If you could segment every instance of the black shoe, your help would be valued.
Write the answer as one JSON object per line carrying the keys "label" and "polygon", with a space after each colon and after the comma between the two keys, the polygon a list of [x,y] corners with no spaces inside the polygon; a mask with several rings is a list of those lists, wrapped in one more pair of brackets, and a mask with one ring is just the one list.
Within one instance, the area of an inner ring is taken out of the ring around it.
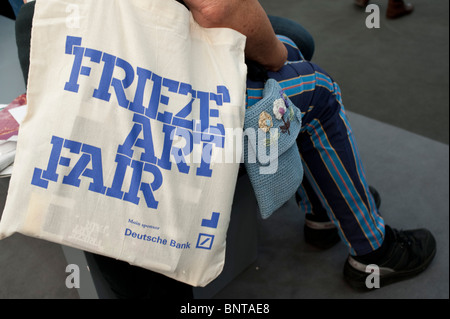
{"label": "black shoe", "polygon": [[370,260],[370,254],[365,256],[357,257],[349,256],[344,266],[344,278],[354,288],[367,290],[373,288],[372,285],[367,284],[368,277],[372,272],[366,268],[369,264],[377,266],[379,270],[379,287],[410,278],[422,272],[428,267],[436,253],[436,242],[432,234],[427,229],[422,229],[403,231],[399,231],[386,226],[386,230],[385,241],[386,241],[385,252],[374,260]]}
{"label": "black shoe", "polygon": [[[304,232],[305,241],[309,244],[317,248],[322,249],[328,249],[332,247],[340,241],[338,231],[334,223],[328,220],[324,221],[317,219],[313,216],[307,215],[305,219]],[[377,190],[373,187],[369,185],[369,190],[373,197],[378,210],[381,204],[381,198]],[[299,203],[300,199],[298,194],[296,194],[297,203]]]}
{"label": "black shoe", "polygon": [[317,248],[325,250],[330,248],[339,242],[340,238],[336,227],[333,222],[329,221],[320,222],[311,220],[311,218],[307,217],[305,218],[304,233],[305,241],[309,244]]}

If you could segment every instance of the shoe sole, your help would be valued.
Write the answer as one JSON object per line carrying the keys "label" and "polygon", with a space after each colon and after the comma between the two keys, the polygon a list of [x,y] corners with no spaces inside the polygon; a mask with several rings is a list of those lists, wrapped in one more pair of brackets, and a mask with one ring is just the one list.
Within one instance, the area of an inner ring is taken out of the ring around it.
{"label": "shoe sole", "polygon": [[[413,277],[417,275],[426,270],[435,256],[436,252],[436,246],[433,251],[423,264],[417,267],[407,271],[401,271],[395,272],[391,274],[382,276],[380,278],[380,288],[390,284],[405,280]],[[370,291],[375,289],[367,287],[366,283],[366,279],[371,274],[357,270],[350,265],[347,260],[344,267],[344,278],[350,286],[357,290]]]}

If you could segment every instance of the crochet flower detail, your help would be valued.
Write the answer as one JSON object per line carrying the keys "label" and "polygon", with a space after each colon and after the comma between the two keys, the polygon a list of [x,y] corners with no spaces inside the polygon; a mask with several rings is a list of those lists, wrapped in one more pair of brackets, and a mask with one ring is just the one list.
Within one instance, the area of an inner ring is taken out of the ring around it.
{"label": "crochet flower detail", "polygon": [[283,121],[284,125],[280,127],[282,133],[286,133],[287,132],[290,136],[290,130],[289,132],[290,125],[290,121],[288,117],[287,122],[284,118],[286,111],[288,106],[291,112],[291,109],[287,101],[287,95],[282,91],[280,92],[281,98],[278,99],[274,101],[273,106],[273,112],[276,118]]}
{"label": "crochet flower detail", "polygon": [[289,106],[288,99],[288,97],[286,93],[282,90],[281,89],[280,94],[286,105],[287,106]]}
{"label": "crochet flower detail", "polygon": [[267,133],[273,126],[273,123],[271,115],[264,111],[260,113],[259,120],[259,128],[263,130],[263,131]]}
{"label": "crochet flower detail", "polygon": [[275,100],[273,104],[273,112],[276,118],[276,119],[281,120],[286,112],[286,105],[284,100],[280,98],[280,99]]}

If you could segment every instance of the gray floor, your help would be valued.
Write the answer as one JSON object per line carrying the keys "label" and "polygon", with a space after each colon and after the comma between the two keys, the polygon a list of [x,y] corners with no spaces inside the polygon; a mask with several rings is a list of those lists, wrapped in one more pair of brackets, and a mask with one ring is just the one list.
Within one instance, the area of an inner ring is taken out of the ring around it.
{"label": "gray floor", "polygon": [[[353,291],[342,281],[342,267],[347,254],[344,245],[340,244],[327,251],[318,251],[303,243],[303,214],[291,201],[268,220],[258,222],[259,248],[257,261],[215,297],[224,298],[449,298],[449,171],[448,149],[449,123],[449,40],[449,2],[445,0],[413,0],[417,10],[413,15],[399,20],[390,21],[381,16],[381,28],[369,30],[365,26],[366,13],[354,7],[351,0],[260,0],[270,14],[285,16],[301,23],[310,30],[316,41],[315,61],[330,73],[341,85],[345,104],[361,151],[370,183],[378,188],[382,196],[382,214],[390,225],[400,228],[427,227],[435,234],[438,244],[438,254],[429,269],[419,277],[365,294]],[[78,298],[78,292],[65,288],[66,264],[61,246],[19,235],[15,235],[0,242],[0,298]],[[14,22],[0,15],[0,103],[7,103],[24,91],[14,40]],[[0,197],[3,201],[7,190],[7,180],[0,180]],[[387,1],[374,1],[384,13]]]}

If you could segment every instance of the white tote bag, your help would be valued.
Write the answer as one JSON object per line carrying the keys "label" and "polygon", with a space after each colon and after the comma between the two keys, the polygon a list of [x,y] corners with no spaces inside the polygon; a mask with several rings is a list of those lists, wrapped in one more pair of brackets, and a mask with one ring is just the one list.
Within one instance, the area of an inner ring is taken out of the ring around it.
{"label": "white tote bag", "polygon": [[230,29],[204,29],[197,24],[184,6],[173,0],[41,0],[36,2],[31,43],[31,61],[28,86],[28,112],[20,128],[17,153],[6,204],[0,225],[0,239],[16,232],[122,260],[195,286],[204,286],[217,277],[223,269],[226,244],[226,236],[240,161],[224,161],[229,128],[242,130],[245,110],[245,91],[246,67],[244,61],[245,36]]}

